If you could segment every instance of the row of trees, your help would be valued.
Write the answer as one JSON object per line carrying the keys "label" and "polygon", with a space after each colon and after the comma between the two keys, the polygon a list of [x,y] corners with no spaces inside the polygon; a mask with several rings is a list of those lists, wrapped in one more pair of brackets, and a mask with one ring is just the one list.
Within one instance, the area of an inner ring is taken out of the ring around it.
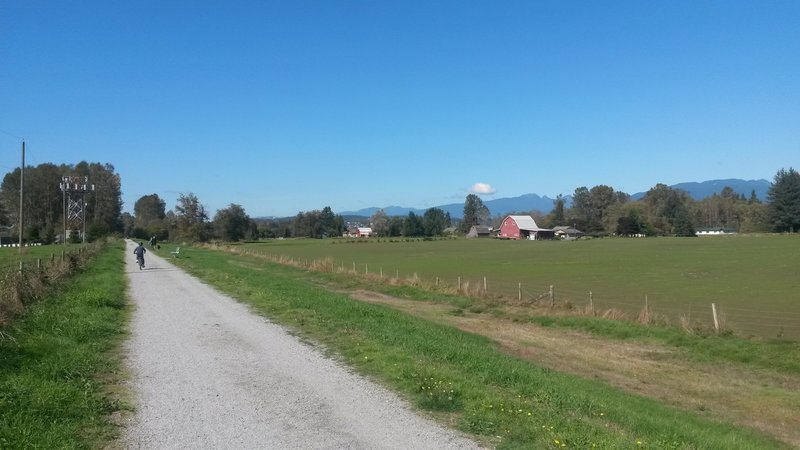
{"label": "row of trees", "polygon": [[[86,230],[89,239],[121,230],[121,179],[111,164],[89,163],[84,161],[74,165],[45,163],[37,166],[26,166],[24,176],[25,183],[22,208],[24,223],[23,237],[28,240],[54,241],[57,235],[63,234],[65,208],[64,196],[60,186],[63,176],[86,178],[96,188],[84,195],[84,206]],[[21,172],[18,168],[4,176],[0,190],[0,224],[7,230],[6,234],[18,237],[19,231],[16,226],[19,222],[20,202],[20,186]]]}
{"label": "row of trees", "polygon": [[[660,235],[693,236],[698,228],[723,228],[741,232],[795,232],[800,231],[800,174],[792,168],[778,171],[768,194],[768,203],[762,203],[752,191],[749,197],[738,194],[730,187],[725,187],[720,193],[695,201],[686,192],[661,184],[654,186],[640,200],[632,200],[628,194],[616,191],[610,186],[600,185],[590,188],[578,187],[573,194],[571,207],[567,208],[563,197],[559,196],[555,201],[553,210],[547,215],[538,214],[537,221],[548,226],[569,225],[588,233],[598,234],[637,235],[641,234],[655,236]],[[503,218],[494,218],[498,223]]]}
{"label": "row of trees", "polygon": [[374,234],[379,237],[394,237],[398,236],[417,237],[429,237],[442,235],[447,228],[451,226],[452,221],[450,215],[446,212],[439,208],[430,208],[421,216],[411,212],[405,217],[389,217],[382,209],[377,211],[371,216],[369,221]]}
{"label": "row of trees", "polygon": [[[252,220],[241,205],[233,204],[217,211],[213,219],[195,194],[180,194],[174,210],[166,211],[166,202],[156,194],[146,195],[136,201],[133,214],[122,213],[121,182],[112,165],[82,162],[75,165],[42,164],[35,167],[26,167],[24,205],[26,227],[24,234],[25,239],[52,242],[63,229],[64,199],[59,184],[63,176],[86,176],[96,189],[85,195],[85,213],[88,239],[92,239],[110,233],[122,233],[127,236],[177,241],[237,240],[282,237],[303,237],[318,238],[340,236],[346,231],[346,221],[327,206],[321,210],[302,212],[291,218],[264,220]],[[726,228],[743,232],[765,231],[800,232],[800,174],[792,168],[777,172],[765,205],[753,193],[747,198],[728,188],[702,200],[694,200],[684,192],[662,184],[655,185],[640,200],[632,200],[629,195],[605,185],[576,188],[570,207],[561,195],[555,200],[553,210],[546,215],[529,211],[542,226],[570,225],[588,233],[627,235],[666,235],[691,236],[699,228]],[[381,209],[368,220],[376,236],[439,236],[455,223],[449,214],[438,208],[429,208],[421,217],[411,212],[405,217],[390,217]],[[0,187],[0,224],[15,237],[19,231],[12,228],[18,223],[20,171],[16,169],[5,176]],[[457,225],[460,232],[466,232],[474,225],[499,225],[502,217],[491,218],[489,210],[477,195],[469,193],[464,202],[464,217]]]}
{"label": "row of trees", "polygon": [[174,210],[166,211],[166,202],[156,194],[146,195],[137,200],[134,206],[134,215],[123,213],[124,235],[145,239],[155,237],[160,240],[205,242],[211,239],[219,239],[227,241],[235,241],[258,238],[259,234],[257,224],[246,213],[241,205],[231,204],[226,208],[218,210],[211,221],[206,209],[194,193],[179,194]]}

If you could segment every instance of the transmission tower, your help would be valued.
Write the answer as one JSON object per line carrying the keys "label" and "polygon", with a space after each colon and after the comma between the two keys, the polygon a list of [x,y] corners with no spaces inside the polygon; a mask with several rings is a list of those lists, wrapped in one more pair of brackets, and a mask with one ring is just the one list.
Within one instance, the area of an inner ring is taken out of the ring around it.
{"label": "transmission tower", "polygon": [[64,243],[66,244],[68,230],[79,229],[82,233],[82,241],[85,242],[86,238],[86,225],[85,221],[86,209],[85,194],[95,191],[95,186],[89,183],[88,176],[63,176],[60,185],[63,195],[64,217]]}

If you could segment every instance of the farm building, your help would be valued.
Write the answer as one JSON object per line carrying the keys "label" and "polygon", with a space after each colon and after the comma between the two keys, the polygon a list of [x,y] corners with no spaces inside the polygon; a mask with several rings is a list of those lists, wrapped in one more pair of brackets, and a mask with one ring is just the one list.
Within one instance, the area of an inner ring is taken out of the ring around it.
{"label": "farm building", "polygon": [[566,226],[555,226],[553,230],[555,237],[562,239],[577,239],[583,236],[584,233],[572,227]]}
{"label": "farm building", "polygon": [[491,228],[486,226],[472,226],[469,231],[466,235],[467,238],[486,238],[491,237]]}
{"label": "farm building", "polygon": [[736,229],[730,228],[718,227],[720,228],[705,228],[697,230],[695,234],[698,236],[703,236],[724,235],[728,235],[736,233]]}
{"label": "farm building", "polygon": [[500,228],[499,238],[504,239],[524,239],[531,240],[552,239],[554,236],[554,232],[552,229],[540,228],[531,216],[523,215],[509,215],[503,221]]}
{"label": "farm building", "polygon": [[346,235],[350,237],[370,237],[373,232],[372,228],[367,227],[353,226],[349,226]]}
{"label": "farm building", "polygon": [[371,228],[367,227],[357,227],[355,237],[370,237],[373,231]]}

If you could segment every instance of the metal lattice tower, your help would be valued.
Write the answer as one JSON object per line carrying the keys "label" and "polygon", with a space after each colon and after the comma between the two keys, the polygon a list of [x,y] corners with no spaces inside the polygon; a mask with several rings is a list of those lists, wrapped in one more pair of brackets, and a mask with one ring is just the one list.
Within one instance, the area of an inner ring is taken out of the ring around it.
{"label": "metal lattice tower", "polygon": [[[78,229],[82,231],[82,242],[86,240],[86,229],[85,218],[86,210],[85,195],[95,190],[95,186],[90,184],[87,176],[83,177],[77,176],[63,176],[60,185],[63,195],[64,217],[64,242],[67,243],[67,230]],[[76,228],[72,228],[73,224]]]}

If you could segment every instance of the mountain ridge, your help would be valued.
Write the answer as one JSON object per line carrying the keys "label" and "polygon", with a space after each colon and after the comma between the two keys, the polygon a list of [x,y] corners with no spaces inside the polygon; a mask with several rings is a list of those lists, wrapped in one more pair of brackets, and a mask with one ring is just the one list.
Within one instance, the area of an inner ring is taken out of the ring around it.
{"label": "mountain ridge", "polygon": [[[686,191],[694,200],[700,200],[719,192],[726,187],[730,187],[738,194],[749,198],[752,192],[756,193],[757,198],[762,201],[766,200],[771,183],[767,180],[719,179],[699,182],[686,182],[670,185],[671,188]],[[546,214],[552,210],[555,199],[531,193],[518,196],[487,200],[483,202],[493,216],[504,215],[514,212],[538,211]],[[419,208],[397,206],[371,207],[353,211],[346,211],[338,214],[345,216],[369,217],[382,208],[388,216],[406,216],[411,212],[417,215],[422,215],[428,208]],[[463,202],[434,206],[449,213],[452,218],[457,219],[463,218]],[[646,192],[631,194],[631,199],[636,200],[643,198]],[[563,197],[567,206],[571,204],[572,197],[568,195]]]}

